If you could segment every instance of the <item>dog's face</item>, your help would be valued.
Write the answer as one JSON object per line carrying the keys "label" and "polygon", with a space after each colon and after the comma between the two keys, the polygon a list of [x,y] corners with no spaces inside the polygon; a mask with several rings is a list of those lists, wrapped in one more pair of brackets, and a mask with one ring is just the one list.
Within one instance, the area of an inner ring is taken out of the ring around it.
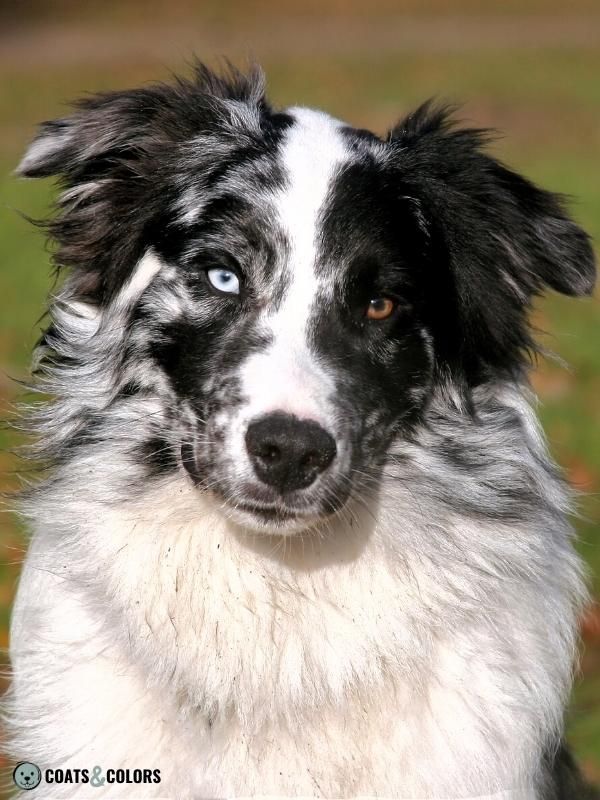
{"label": "dog's face", "polygon": [[[257,83],[237,76],[229,84],[201,71],[198,82],[107,96],[86,102],[73,119],[45,126],[20,167],[26,175],[62,174],[68,187],[54,232],[63,247],[58,258],[74,268],[66,291],[83,316],[94,319],[94,336],[111,331],[114,359],[106,408],[151,397],[169,411],[137,450],[146,454],[149,474],[184,469],[197,486],[218,498],[227,514],[248,528],[286,532],[305,528],[341,508],[351,495],[372,484],[397,438],[412,436],[436,390],[468,408],[469,389],[483,382],[516,378],[529,345],[524,315],[532,295],[546,285],[573,295],[592,290],[593,262],[586,236],[567,218],[555,198],[516,176],[482,153],[478,132],[450,130],[442,113],[423,109],[397,127],[386,141],[306,108],[277,113],[268,108]],[[122,335],[115,337],[115,320],[121,319]]]}
{"label": "dog's face", "polygon": [[420,301],[429,258],[427,233],[416,215],[416,201],[386,185],[385,157],[378,162],[381,141],[363,136],[318,112],[297,109],[278,119],[276,135],[248,161],[224,160],[224,174],[208,187],[194,188],[193,167],[181,182],[187,187],[185,197],[169,209],[152,247],[160,263],[173,267],[172,287],[150,288],[139,309],[150,315],[158,294],[175,289],[186,305],[173,321],[154,315],[151,328],[158,332],[154,356],[180,398],[193,408],[197,425],[183,444],[184,462],[192,477],[228,502],[230,513],[245,524],[304,526],[342,506],[359,477],[381,458],[397,430],[410,424],[426,398],[433,370],[431,336]]}

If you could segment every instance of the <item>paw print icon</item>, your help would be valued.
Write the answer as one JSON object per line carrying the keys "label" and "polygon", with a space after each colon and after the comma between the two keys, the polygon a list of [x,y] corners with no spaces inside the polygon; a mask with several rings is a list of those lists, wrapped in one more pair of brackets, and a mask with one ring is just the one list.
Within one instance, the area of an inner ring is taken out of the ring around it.
{"label": "paw print icon", "polygon": [[19,762],[13,772],[13,778],[14,782],[20,789],[29,790],[36,788],[40,784],[42,775],[38,766],[30,762]]}

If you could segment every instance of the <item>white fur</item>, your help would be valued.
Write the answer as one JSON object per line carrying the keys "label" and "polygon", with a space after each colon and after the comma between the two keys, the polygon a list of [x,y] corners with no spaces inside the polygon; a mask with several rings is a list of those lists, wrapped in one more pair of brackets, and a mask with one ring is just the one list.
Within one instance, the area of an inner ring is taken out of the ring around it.
{"label": "white fur", "polygon": [[[248,358],[241,371],[241,392],[248,400],[231,421],[228,434],[228,447],[242,471],[252,472],[245,455],[244,436],[250,421],[273,411],[282,411],[304,419],[316,420],[327,431],[335,431],[336,421],[332,400],[335,390],[333,378],[318,361],[308,342],[308,326],[315,304],[320,301],[320,296],[327,296],[327,279],[317,277],[315,269],[318,248],[317,235],[319,217],[338,167],[349,159],[349,153],[339,132],[342,123],[325,113],[305,108],[294,108],[289,110],[295,121],[281,144],[281,158],[286,180],[284,188],[273,197],[273,204],[289,245],[289,252],[284,268],[289,284],[282,302],[276,311],[264,311],[262,329],[272,337],[272,345]],[[339,451],[338,457],[343,465],[346,454]]]}
{"label": "white fur", "polygon": [[[442,798],[486,796],[524,800],[533,798],[540,741],[559,724],[570,671],[574,617],[572,591],[579,592],[577,561],[562,541],[537,529],[421,515],[409,486],[390,479],[366,507],[358,503],[319,533],[278,541],[249,533],[226,521],[210,500],[182,476],[148,492],[141,502],[109,508],[87,485],[104,482],[112,467],[96,459],[71,464],[65,480],[73,493],[65,511],[64,493],[57,486],[37,502],[38,528],[25,565],[14,616],[12,643],[19,752],[42,766],[161,768],[162,784],[111,789],[67,788],[46,797],[153,797],[188,798],[256,796]],[[476,587],[460,565],[462,548],[469,551],[469,568],[487,570],[506,553],[506,572]],[[524,447],[534,463],[541,442],[525,401],[508,393],[530,433]],[[428,474],[437,469],[434,462],[422,464]]]}

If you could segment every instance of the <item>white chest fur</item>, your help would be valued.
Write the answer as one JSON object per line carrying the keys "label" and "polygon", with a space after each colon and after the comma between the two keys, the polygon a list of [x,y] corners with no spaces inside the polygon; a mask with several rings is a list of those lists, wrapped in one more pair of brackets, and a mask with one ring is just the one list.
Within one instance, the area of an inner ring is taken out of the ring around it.
{"label": "white chest fur", "polygon": [[[556,586],[551,597],[540,591],[541,564],[534,582],[523,567],[539,545],[536,532],[444,519],[427,526],[414,511],[414,500],[396,489],[393,504],[373,498],[368,510],[355,507],[321,531],[283,540],[251,536],[229,524],[211,502],[183,479],[147,493],[144,503],[71,515],[78,534],[57,539],[70,578],[61,585],[95,619],[93,636],[105,658],[94,668],[129,680],[128,736],[107,743],[111,759],[130,761],[131,737],[135,737],[137,756],[160,760],[177,797],[276,795],[331,797],[377,796],[415,798],[486,796],[513,789],[506,797],[532,797],[514,792],[517,783],[533,784],[541,750],[559,723],[571,666],[573,611],[569,589]],[[523,560],[501,574],[489,553],[518,543]],[[105,673],[98,678],[94,701],[109,710],[118,694]]]}

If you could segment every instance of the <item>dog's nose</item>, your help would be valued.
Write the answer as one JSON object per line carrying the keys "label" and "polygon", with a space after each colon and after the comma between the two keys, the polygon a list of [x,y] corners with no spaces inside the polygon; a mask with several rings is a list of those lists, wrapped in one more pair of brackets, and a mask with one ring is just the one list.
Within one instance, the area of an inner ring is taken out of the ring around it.
{"label": "dog's nose", "polygon": [[282,492],[305,488],[311,484],[332,462],[337,450],[335,441],[329,433],[315,421],[305,420],[280,412],[275,412],[260,418],[249,425],[245,436],[246,447],[255,471],[260,480]]}

